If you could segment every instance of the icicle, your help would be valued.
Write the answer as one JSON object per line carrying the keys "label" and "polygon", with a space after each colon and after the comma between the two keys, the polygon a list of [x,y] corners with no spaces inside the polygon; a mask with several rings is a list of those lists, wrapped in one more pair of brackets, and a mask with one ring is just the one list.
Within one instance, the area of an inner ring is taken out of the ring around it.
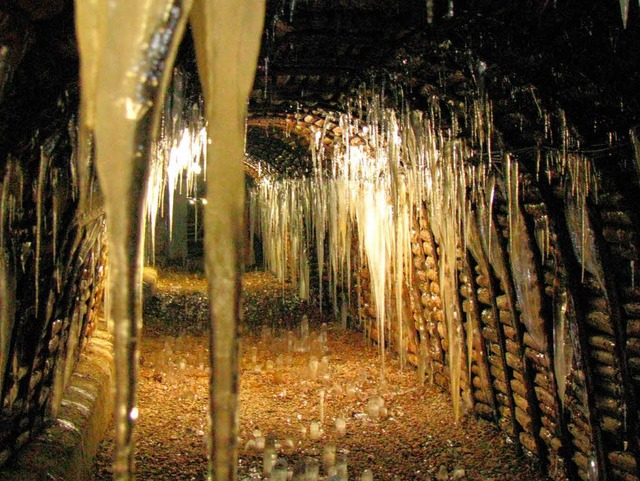
{"label": "icicle", "polygon": [[96,115],[97,88],[98,82],[101,56],[99,52],[104,48],[106,21],[106,14],[108,2],[104,0],[95,0],[85,1],[75,0],[75,11],[76,33],[80,56],[80,72],[82,96],[81,97],[78,127],[78,150],[77,157],[80,198],[80,205],[84,207],[88,202],[90,175],[90,165],[93,156]]}
{"label": "icicle", "polygon": [[[7,242],[6,238],[12,221],[11,216],[10,200],[12,196],[11,190],[17,185],[13,159],[8,160],[3,181],[0,185],[0,368],[2,373],[6,372],[9,357],[15,314],[15,298],[16,284],[15,267],[11,256],[7,256],[6,246]],[[5,376],[0,376],[0,392],[4,392],[3,387]]]}
{"label": "icicle", "polygon": [[121,2],[98,1],[88,2],[77,0],[76,5],[76,22],[81,54],[82,114],[81,125],[95,127],[96,147],[96,166],[105,201],[109,248],[110,273],[109,278],[110,304],[109,315],[115,327],[116,387],[116,453],[114,465],[114,480],[132,480],[134,460],[133,433],[138,414],[136,403],[136,390],[138,366],[138,346],[141,316],[143,214],[147,172],[152,140],[157,130],[159,109],[167,80],[165,65],[172,63],[178,43],[182,36],[190,3],[165,0]]}
{"label": "icicle", "polygon": [[428,25],[433,23],[434,13],[434,0],[426,0],[427,16],[427,21]]}
{"label": "icicle", "polygon": [[509,234],[509,259],[516,293],[521,311],[520,317],[539,352],[545,352],[547,345],[547,338],[545,334],[541,314],[542,302],[535,260],[531,251],[529,238],[523,215],[521,211],[519,187],[520,183],[519,164],[508,156],[506,160],[507,178],[507,199]]}
{"label": "icicle", "polygon": [[[361,95],[352,102],[353,111],[340,116],[338,122],[342,130],[341,139],[334,139],[332,160],[325,157],[321,131],[311,140],[314,177],[305,183],[265,178],[252,193],[259,207],[265,256],[271,269],[285,275],[288,261],[294,264],[300,251],[299,243],[310,248],[314,242],[322,270],[329,280],[331,297],[336,313],[338,309],[337,285],[351,270],[351,237],[357,235],[358,263],[369,270],[369,280],[376,312],[376,327],[382,367],[385,359],[384,346],[389,337],[397,338],[402,362],[404,348],[403,289],[411,280],[412,262],[409,217],[416,215],[432,231],[440,250],[439,279],[448,347],[447,354],[455,419],[459,418],[462,370],[470,367],[462,361],[464,351],[462,315],[457,294],[458,263],[466,250],[469,236],[464,227],[475,218],[470,206],[475,203],[484,235],[482,248],[491,253],[491,242],[498,242],[492,222],[496,180],[492,167],[491,138],[493,134],[491,104],[485,101],[475,103],[473,117],[474,147],[479,144],[483,161],[477,169],[465,163],[472,155],[471,146],[462,140],[456,117],[447,120],[450,126],[446,131],[440,125],[442,114],[436,104],[432,107],[429,118],[423,113],[401,110],[401,114],[385,107],[382,95],[376,95],[368,101]],[[510,166],[508,172],[511,199],[518,199],[518,172],[512,175]],[[365,335],[370,336],[371,322],[368,318],[363,320]],[[519,216],[512,216],[512,232],[518,225]],[[299,212],[292,210],[292,205],[304,206]],[[362,307],[362,296],[358,291],[358,305]],[[473,341],[473,325],[467,341]],[[287,201],[282,202],[283,192],[288,192]],[[468,191],[475,193],[471,200],[466,195]],[[395,313],[390,312],[395,303]]]}
{"label": "icicle", "polygon": [[627,28],[627,24],[629,11],[629,0],[619,0],[623,27],[625,29]]}
{"label": "icicle", "polygon": [[45,181],[45,176],[47,169],[47,162],[44,147],[41,147],[37,189],[36,192],[36,221],[35,244],[35,256],[34,280],[35,306],[36,316],[39,315],[38,311],[40,294],[39,290],[40,282],[40,271],[41,249],[44,207],[43,205],[45,193],[44,191]]}
{"label": "icicle", "polygon": [[632,128],[630,131],[630,136],[632,143],[634,151],[634,156],[635,164],[637,175],[640,175],[640,139],[638,136],[638,129]]}
{"label": "icicle", "polygon": [[263,98],[266,103],[268,100],[268,95],[269,73],[269,56],[265,56],[264,61],[264,83]]}
{"label": "icicle", "polygon": [[244,236],[244,188],[243,151],[246,101],[253,83],[258,56],[265,11],[265,0],[222,0],[215,2],[196,0],[191,18],[198,66],[205,99],[205,107],[211,145],[207,152],[208,198],[216,200],[205,205],[205,262],[208,279],[211,317],[210,346],[210,399],[209,412],[211,427],[208,450],[209,460],[208,480],[225,481],[236,479],[237,471],[236,433],[237,429],[237,383],[238,375],[237,324],[239,316],[242,263],[242,248]]}
{"label": "icicle", "polygon": [[558,394],[562,407],[565,408],[565,401],[566,385],[573,356],[573,340],[567,339],[568,329],[566,314],[568,303],[567,293],[562,290],[554,299],[554,321],[553,330],[554,354],[553,358],[554,364],[554,372],[558,390]]}
{"label": "icicle", "polygon": [[384,379],[385,369],[385,337],[386,319],[385,292],[388,249],[386,235],[391,227],[388,223],[388,207],[385,192],[381,191],[375,191],[370,187],[364,194],[363,202],[367,209],[363,208],[363,216],[360,221],[363,227],[361,233],[364,238],[367,261],[371,278],[372,292],[376,307],[376,315],[379,347],[381,359],[381,379]]}
{"label": "icicle", "polygon": [[293,23],[294,15],[296,7],[296,0],[290,0],[289,20],[289,23]]}
{"label": "icicle", "polygon": [[197,178],[206,168],[206,147],[207,139],[200,99],[187,99],[185,90],[186,76],[179,70],[175,68],[170,93],[165,103],[159,138],[153,145],[146,204],[147,208],[147,220],[150,226],[152,258],[155,252],[155,229],[158,215],[162,210],[166,187],[168,202],[169,236],[171,240],[173,231],[173,210],[175,191],[183,192],[188,197],[197,198]]}
{"label": "icicle", "polygon": [[595,244],[594,233],[586,212],[586,208],[580,208],[577,200],[567,196],[565,203],[565,218],[575,254],[580,261],[583,274],[583,282],[585,271],[596,277],[599,283],[604,283],[604,273],[602,269],[602,260]]}

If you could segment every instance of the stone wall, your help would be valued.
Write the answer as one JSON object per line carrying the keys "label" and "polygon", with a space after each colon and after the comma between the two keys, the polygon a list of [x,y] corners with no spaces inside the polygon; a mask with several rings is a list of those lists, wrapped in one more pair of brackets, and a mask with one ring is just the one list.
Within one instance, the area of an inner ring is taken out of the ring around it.
{"label": "stone wall", "polygon": [[[523,298],[516,288],[517,278],[523,273],[513,269],[508,246],[508,228],[504,192],[498,194],[491,232],[481,232],[478,219],[469,219],[471,224],[467,250],[458,252],[459,301],[465,317],[462,321],[465,360],[460,375],[461,398],[468,412],[495,422],[525,453],[531,455],[553,479],[638,479],[638,391],[640,290],[634,282],[638,273],[636,260],[640,237],[637,226],[638,173],[630,162],[609,162],[602,172],[598,203],[589,206],[587,219],[575,218],[574,206],[565,204],[562,185],[536,181],[534,175],[522,174],[523,198],[520,207],[529,233],[522,248],[535,262],[535,272],[528,272],[528,285],[539,293],[542,302],[539,314],[528,327],[523,319]],[[410,359],[425,372],[423,378],[449,392],[451,378],[448,339],[438,280],[439,248],[425,221],[416,219],[412,233],[413,285],[404,300],[411,308],[416,347],[409,339]],[[366,324],[375,325],[366,265],[359,274],[362,292],[359,314]],[[546,342],[542,345],[531,336],[537,330],[543,331]],[[580,222],[588,223],[584,240],[575,239],[582,230]],[[486,236],[493,239],[490,252]],[[581,242],[588,249],[582,253]]]}
{"label": "stone wall", "polygon": [[[60,409],[63,390],[71,381],[74,367],[101,318],[106,270],[106,256],[103,213],[100,200],[93,188],[82,189],[79,180],[79,164],[75,154],[77,87],[73,77],[74,61],[61,54],[62,46],[47,32],[44,24],[34,25],[19,16],[0,10],[0,22],[11,41],[2,40],[9,54],[0,74],[0,246],[0,465],[37,434]],[[81,192],[85,203],[84,209],[79,208]]]}
{"label": "stone wall", "polygon": [[[583,212],[569,193],[575,186],[562,175],[563,164],[543,166],[524,155],[517,161],[519,194],[516,205],[509,205],[509,179],[498,177],[490,223],[481,206],[475,206],[466,226],[466,244],[457,250],[458,312],[463,313],[459,324],[462,348],[461,372],[452,374],[451,355],[440,282],[440,249],[425,209],[415,213],[411,230],[412,283],[402,294],[405,307],[403,319],[394,318],[395,307],[389,306],[388,346],[397,348],[396,325],[401,322],[406,326],[404,343],[409,361],[417,367],[419,381],[433,383],[450,392],[453,376],[457,376],[463,410],[494,423],[553,479],[601,479],[638,480],[638,439],[639,405],[636,398],[640,379],[640,289],[638,285],[640,166],[635,152],[629,145],[592,158],[597,193],[585,203]],[[377,340],[375,303],[366,259],[360,259],[354,247],[352,265],[356,267],[357,316],[361,327]],[[316,110],[284,116],[287,129],[311,138],[332,117],[322,110]],[[514,246],[509,240],[514,215],[524,223]],[[354,145],[368,141],[364,138],[354,138]],[[394,300],[393,291],[385,298]],[[329,125],[329,132],[338,127]]]}

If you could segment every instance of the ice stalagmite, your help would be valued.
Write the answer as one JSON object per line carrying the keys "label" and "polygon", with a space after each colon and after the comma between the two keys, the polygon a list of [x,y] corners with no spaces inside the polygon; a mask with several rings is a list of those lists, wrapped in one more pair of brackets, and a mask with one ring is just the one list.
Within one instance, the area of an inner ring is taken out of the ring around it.
{"label": "ice stalagmite", "polygon": [[196,0],[191,20],[196,48],[197,62],[205,99],[205,107],[211,145],[207,152],[208,201],[205,212],[205,264],[208,277],[211,317],[210,350],[211,354],[210,401],[211,431],[209,451],[210,466],[208,475],[210,480],[225,481],[236,479],[236,454],[237,354],[237,323],[240,305],[240,282],[244,233],[244,140],[247,96],[253,83],[265,12],[265,0],[224,0],[212,1]]}
{"label": "ice stalagmite", "polygon": [[158,115],[171,64],[184,29],[191,1],[187,0],[130,0],[126,2],[77,0],[76,5],[76,22],[81,53],[82,115],[81,125],[93,127],[96,141],[96,167],[104,198],[107,221],[110,274],[110,314],[115,330],[116,382],[116,452],[114,466],[114,480],[134,479],[133,433],[138,411],[136,404],[136,388],[138,368],[138,346],[141,322],[142,255],[144,224],[144,203],[148,165],[153,138],[157,131]]}

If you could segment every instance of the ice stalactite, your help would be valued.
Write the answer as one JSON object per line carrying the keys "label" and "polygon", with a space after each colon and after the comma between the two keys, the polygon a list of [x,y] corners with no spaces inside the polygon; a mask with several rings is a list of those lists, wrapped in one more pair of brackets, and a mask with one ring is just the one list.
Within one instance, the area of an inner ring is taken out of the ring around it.
{"label": "ice stalactite", "polygon": [[409,335],[411,326],[408,319],[405,319],[405,303],[404,299],[405,289],[412,283],[411,274],[412,270],[404,267],[411,265],[412,260],[410,248],[411,244],[411,235],[409,206],[406,198],[407,194],[405,180],[401,179],[399,184],[398,195],[396,205],[394,210],[396,215],[394,245],[391,251],[396,253],[394,266],[393,267],[395,300],[397,327],[397,343],[400,359],[400,365],[402,370],[405,366],[407,349],[405,336]]}
{"label": "ice stalactite", "polygon": [[319,286],[319,293],[320,307],[322,310],[323,298],[323,280],[325,264],[325,240],[327,216],[327,190],[325,187],[325,181],[323,173],[324,147],[323,149],[321,132],[317,131],[315,140],[312,144],[312,156],[314,167],[314,194],[311,198],[315,231],[317,261],[320,281]]}
{"label": "ice stalactite", "polygon": [[621,15],[623,26],[626,30],[628,20],[630,0],[619,0]]}
{"label": "ice stalactite", "polygon": [[151,237],[151,258],[155,257],[155,233],[158,214],[163,213],[165,205],[165,193],[167,197],[166,204],[170,239],[172,235],[173,221],[173,206],[176,191],[183,192],[189,197],[197,197],[199,176],[206,171],[207,134],[203,111],[200,98],[188,98],[185,85],[188,80],[185,73],[178,69],[174,69],[172,82],[164,106],[159,135],[153,146],[146,203],[147,207],[147,220]]}
{"label": "ice stalactite", "polygon": [[263,236],[263,248],[265,255],[266,268],[274,272],[279,281],[283,282],[290,278],[299,283],[299,296],[306,300],[309,296],[309,260],[307,255],[309,248],[306,222],[310,219],[309,193],[311,189],[310,181],[306,179],[292,179],[278,182],[274,185],[268,179],[261,183],[259,187],[261,194],[252,204],[258,204],[263,211],[258,217],[260,221],[259,230]]}
{"label": "ice stalactite", "polygon": [[293,23],[295,10],[296,8],[296,0],[290,0],[289,13],[289,23]]}
{"label": "ice stalactite", "polygon": [[211,318],[210,345],[211,360],[210,379],[210,406],[211,432],[209,449],[209,479],[219,481],[235,480],[237,467],[236,439],[237,423],[236,414],[238,378],[237,325],[239,318],[242,263],[242,248],[244,241],[244,151],[246,104],[255,74],[265,13],[265,0],[222,0],[214,2],[196,0],[191,19],[196,50],[197,63],[204,94],[206,118],[212,146],[207,151],[207,194],[209,201],[205,209],[205,264],[208,277]]}
{"label": "ice stalactite", "polygon": [[36,192],[36,215],[35,238],[35,251],[34,255],[35,259],[34,275],[35,311],[38,312],[39,306],[40,271],[41,251],[44,210],[44,193],[45,176],[48,169],[48,157],[49,152],[45,153],[44,145],[41,149]]}
{"label": "ice stalactite", "polygon": [[[518,304],[523,306],[522,319],[528,333],[541,351],[548,348],[541,318],[542,294],[535,261],[544,262],[548,255],[549,234],[548,227],[536,237],[540,249],[533,249],[520,202],[520,160],[495,151],[492,105],[486,98],[469,105],[468,125],[460,126],[455,116],[445,120],[437,102],[424,112],[387,108],[381,95],[354,99],[351,110],[342,114],[328,113],[341,127],[341,134],[332,140],[331,159],[325,151],[325,131],[312,129],[313,179],[292,181],[266,176],[250,194],[263,230],[265,257],[280,276],[286,276],[287,264],[298,262],[283,253],[303,252],[298,248],[286,249],[291,237],[322,254],[317,257],[322,269],[326,269],[332,301],[336,303],[336,283],[346,281],[340,273],[350,270],[351,248],[346,239],[357,239],[359,263],[366,266],[376,320],[376,329],[383,362],[386,342],[396,340],[401,359],[406,355],[404,323],[411,329],[417,328],[403,310],[406,287],[411,284],[412,261],[409,219],[417,219],[432,234],[436,244],[438,276],[431,281],[432,297],[440,297],[444,316],[437,329],[447,342],[446,355],[455,420],[463,413],[462,392],[471,376],[469,372],[473,349],[473,325],[465,331],[458,281],[459,264],[465,262],[470,235],[475,236],[473,250],[484,257],[500,281],[509,283],[513,272]],[[587,251],[586,264],[589,270],[592,246],[583,246],[587,199],[593,191],[594,177],[589,159],[573,152],[578,145],[568,131],[564,115],[547,116],[547,131],[561,138],[561,148],[543,151],[538,163],[544,165],[548,180],[559,181],[567,194],[569,209],[567,218],[576,222],[576,251]],[[502,255],[500,226],[494,224],[494,201],[501,195],[507,200],[509,244],[508,256]],[[283,203],[277,200],[286,189],[292,205],[311,206],[298,212],[296,226],[282,224],[294,213],[283,214]],[[561,342],[567,326],[559,303],[557,342]],[[466,138],[460,133],[470,127],[472,138]],[[557,364],[558,375],[564,378],[564,366]],[[471,220],[476,227],[471,234],[467,227]],[[306,188],[291,188],[297,181]],[[498,154],[503,156],[504,162],[497,161]],[[363,319],[367,332],[369,320]],[[560,360],[570,359],[570,352]]]}
{"label": "ice stalactite", "polygon": [[558,390],[558,397],[564,409],[566,402],[566,392],[567,382],[572,368],[573,354],[574,356],[573,347],[574,343],[571,337],[571,331],[567,314],[569,302],[567,291],[562,289],[554,300],[553,325],[553,345],[554,349],[553,356],[554,372]]}
{"label": "ice stalactite", "polygon": [[390,207],[384,190],[377,189],[372,184],[365,187],[362,199],[359,203],[358,216],[359,238],[363,239],[365,251],[368,263],[375,306],[378,338],[381,360],[381,378],[384,379],[385,369],[385,332],[387,319],[386,310],[386,278],[388,266],[388,256],[390,249],[388,236],[391,230],[390,219]]}
{"label": "ice stalactite", "polygon": [[585,208],[580,206],[578,200],[570,197],[566,199],[565,208],[565,217],[572,244],[574,251],[580,262],[583,270],[583,278],[585,270],[594,276],[601,285],[604,284],[604,272],[602,266],[602,260],[596,245],[594,231]]}
{"label": "ice stalactite", "polygon": [[632,128],[630,131],[630,137],[632,142],[634,153],[634,159],[637,173],[640,175],[640,139],[639,135],[640,129],[636,128]]}
{"label": "ice stalactite", "polygon": [[94,158],[95,140],[97,88],[101,57],[100,53],[104,47],[106,14],[107,2],[103,0],[80,1],[75,0],[75,13],[76,33],[80,57],[80,72],[82,96],[79,113],[78,130],[78,160],[77,164],[81,207],[86,209],[91,191],[89,186]]}
{"label": "ice stalactite", "polygon": [[519,164],[513,161],[509,155],[505,160],[508,218],[509,246],[509,257],[514,285],[521,314],[520,318],[525,325],[537,350],[544,353],[547,349],[547,341],[541,314],[542,302],[542,297],[539,289],[540,283],[536,269],[535,261],[529,243],[529,236],[520,205],[520,180]]}
{"label": "ice stalactite", "polygon": [[[158,130],[159,115],[173,60],[185,27],[191,1],[156,0],[121,2],[95,1],[76,1],[76,23],[81,56],[82,103],[80,120],[85,136],[93,127],[96,144],[96,167],[105,203],[107,223],[110,274],[109,279],[110,302],[109,317],[113,320],[115,333],[114,347],[116,362],[116,451],[114,465],[114,480],[126,480],[134,478],[134,455],[133,434],[138,412],[136,397],[141,319],[142,254],[144,230],[144,206],[147,184],[148,167],[154,137]],[[81,156],[88,153],[81,148]],[[88,141],[84,136],[81,145]]]}
{"label": "ice stalactite", "polygon": [[[13,257],[8,255],[7,244],[8,227],[12,221],[12,215],[15,210],[16,199],[22,199],[22,193],[15,192],[17,186],[22,186],[22,172],[17,163],[7,162],[6,172],[3,180],[0,184],[0,368],[2,373],[7,372],[7,366],[9,362],[11,341],[14,326],[16,302],[16,286],[15,267]],[[0,376],[0,392],[3,392],[5,376]]]}
{"label": "ice stalactite", "polygon": [[558,111],[556,123],[550,115],[546,114],[547,137],[551,138],[555,135],[560,138],[561,144],[560,149],[550,149],[545,153],[543,161],[549,182],[559,182],[565,193],[565,204],[567,211],[567,221],[574,225],[570,229],[574,246],[579,248],[578,252],[583,269],[583,282],[584,280],[584,271],[589,263],[588,257],[592,254],[589,238],[590,229],[588,215],[588,202],[590,198],[596,201],[598,196],[595,170],[592,164],[591,159],[579,152],[580,143],[572,135],[567,123],[564,111]]}
{"label": "ice stalactite", "polygon": [[[414,111],[403,116],[385,107],[380,96],[367,105],[367,124],[363,126],[351,121],[350,112],[341,116],[339,122],[343,126],[342,137],[334,144],[333,159],[324,159],[320,148],[314,152],[314,178],[310,181],[281,181],[266,178],[252,193],[254,204],[259,205],[266,259],[288,262],[280,252],[285,249],[280,243],[289,241],[280,235],[276,244],[267,234],[286,230],[280,224],[288,217],[281,215],[277,192],[291,188],[291,182],[307,182],[308,189],[294,189],[299,198],[292,205],[312,205],[301,214],[311,217],[298,225],[312,226],[311,232],[301,232],[297,237],[305,237],[309,249],[322,250],[327,239],[328,275],[335,313],[339,311],[336,283],[350,280],[341,273],[351,271],[351,239],[358,238],[360,255],[367,265],[376,315],[376,329],[380,350],[382,378],[384,375],[385,350],[389,341],[396,340],[402,360],[406,349],[404,324],[411,325],[405,317],[403,293],[411,280],[411,266],[412,262],[409,221],[421,211],[423,203],[428,204],[433,229],[438,229],[438,238],[449,253],[439,281],[448,286],[451,306],[458,305],[455,300],[457,251],[460,242],[457,235],[463,216],[457,215],[459,202],[466,206],[464,198],[465,175],[460,175],[464,156],[458,145],[445,139],[430,121]],[[462,346],[457,340],[461,333],[461,316],[458,308],[453,307],[447,312],[451,323],[447,330],[451,337],[451,369],[456,379],[460,378]],[[287,269],[279,263],[276,272],[283,274]],[[315,139],[317,146],[322,144],[322,139]],[[318,256],[318,263],[324,263],[322,256]],[[446,170],[447,176],[439,175]],[[456,138],[453,133],[447,138]]]}
{"label": "ice stalactite", "polygon": [[434,0],[426,0],[427,17],[427,21],[430,25],[431,24],[433,23],[434,11]]}

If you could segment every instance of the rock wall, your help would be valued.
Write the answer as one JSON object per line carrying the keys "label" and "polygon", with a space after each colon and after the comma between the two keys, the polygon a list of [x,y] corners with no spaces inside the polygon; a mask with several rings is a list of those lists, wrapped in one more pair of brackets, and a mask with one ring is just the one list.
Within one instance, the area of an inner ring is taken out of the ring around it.
{"label": "rock wall", "polygon": [[[87,195],[88,206],[79,210],[78,162],[75,156],[75,117],[77,110],[77,86],[69,72],[73,70],[73,59],[65,58],[62,46],[46,34],[47,25],[32,25],[22,17],[0,10],[3,45],[8,46],[0,75],[0,305],[0,465],[39,432],[49,419],[58,412],[65,387],[70,383],[74,366],[80,357],[89,337],[98,327],[103,300],[103,290],[106,273],[106,257],[103,214],[98,196]],[[61,68],[56,62],[70,62],[71,69]]]}
{"label": "rock wall", "polygon": [[[517,180],[497,177],[492,212],[475,203],[466,223],[465,245],[458,248],[456,263],[458,291],[454,299],[462,314],[459,333],[462,346],[461,372],[452,374],[450,341],[440,285],[441,253],[425,207],[414,215],[411,232],[412,282],[403,293],[404,319],[391,318],[386,337],[389,347],[396,349],[399,343],[393,331],[400,321],[408,325],[403,343],[408,349],[407,358],[417,367],[419,382],[432,382],[449,392],[452,388],[452,375],[456,377],[464,410],[494,423],[553,479],[591,479],[638,480],[638,392],[640,289],[637,285],[638,273],[640,173],[637,151],[628,145],[593,158],[597,193],[581,207],[568,192],[576,188],[561,172],[567,165],[541,165],[540,161],[523,154],[517,162]],[[354,238],[352,255],[357,287],[354,292],[360,326],[377,340],[375,302],[367,260],[359,257]],[[327,150],[339,132],[325,111],[317,110],[285,116],[287,128],[311,139],[326,125]],[[517,184],[520,193],[515,197],[508,192]],[[363,138],[353,138],[352,145],[368,142]],[[390,292],[385,299],[394,300],[395,292]],[[522,228],[515,230],[511,223],[520,223]],[[387,311],[393,317],[393,305]]]}
{"label": "rock wall", "polygon": [[[631,162],[608,162],[600,178],[598,203],[590,205],[586,219],[575,218],[575,206],[566,204],[562,185],[536,180],[534,174],[522,174],[523,198],[520,207],[528,233],[521,248],[531,257],[536,266],[525,282],[541,296],[540,315],[525,325],[526,308],[515,284],[523,274],[514,268],[508,246],[508,227],[504,192],[498,193],[492,232],[482,232],[477,219],[470,219],[468,248],[458,253],[459,300],[463,313],[463,343],[469,343],[471,357],[463,360],[471,368],[461,370],[461,396],[469,412],[497,423],[501,430],[537,461],[553,479],[638,479],[638,322],[637,251],[639,243],[635,205],[638,194],[638,173]],[[425,221],[416,218],[412,232],[413,286],[404,300],[410,308],[418,345],[408,344],[413,351],[409,358],[424,372],[423,379],[450,390],[449,348],[438,279],[439,248]],[[366,265],[359,276],[362,292],[359,314],[366,324],[375,324]],[[584,239],[575,239],[581,230],[580,221],[588,224]],[[545,341],[542,345],[533,338],[535,331],[544,332]],[[489,251],[488,236],[493,242]]]}

